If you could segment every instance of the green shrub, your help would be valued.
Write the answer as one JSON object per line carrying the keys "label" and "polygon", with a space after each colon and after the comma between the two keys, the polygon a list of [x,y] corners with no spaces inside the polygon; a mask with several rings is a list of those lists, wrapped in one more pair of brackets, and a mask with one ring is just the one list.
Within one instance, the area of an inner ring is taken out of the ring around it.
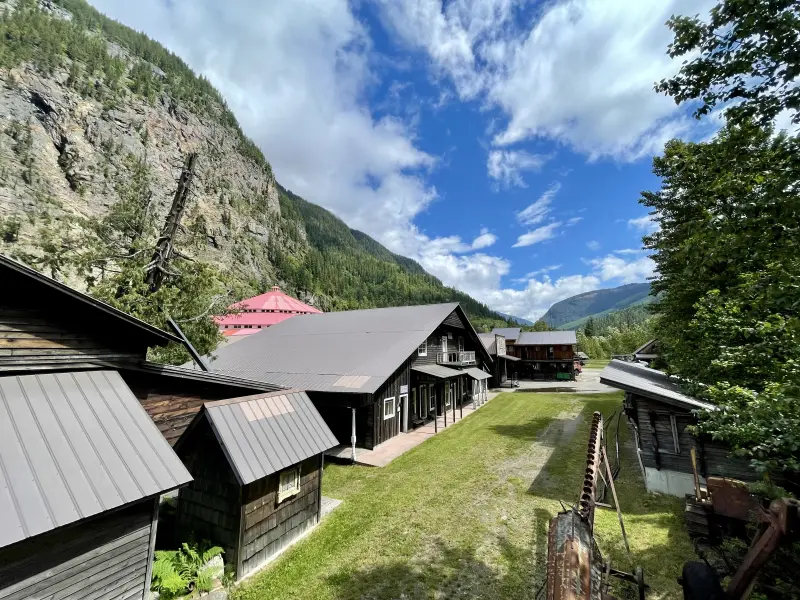
{"label": "green shrub", "polygon": [[213,581],[211,571],[206,565],[211,559],[224,553],[221,547],[215,546],[202,550],[195,544],[183,543],[181,549],[172,551],[156,551],[152,572],[151,590],[159,592],[165,600],[186,595],[192,596],[212,589]]}

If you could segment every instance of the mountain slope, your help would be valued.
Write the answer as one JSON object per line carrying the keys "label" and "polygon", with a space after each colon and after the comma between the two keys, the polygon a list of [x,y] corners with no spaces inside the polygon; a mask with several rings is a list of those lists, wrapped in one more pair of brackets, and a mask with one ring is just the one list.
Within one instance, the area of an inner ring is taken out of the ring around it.
{"label": "mountain slope", "polygon": [[500,312],[498,314],[509,321],[520,326],[530,326],[534,324],[532,321],[523,318]]}
{"label": "mountain slope", "polygon": [[501,317],[465,294],[446,287],[413,260],[393,254],[366,234],[353,230],[329,212],[280,187],[260,149],[246,137],[218,91],[204,78],[196,76],[181,59],[145,36],[103,16],[82,0],[0,0],[0,113],[6,117],[0,132],[0,251],[45,264],[50,273],[83,288],[87,283],[63,267],[64,231],[100,218],[122,199],[134,197],[162,221],[170,205],[181,166],[189,152],[197,152],[198,160],[191,202],[183,218],[178,247],[197,261],[213,264],[236,278],[239,295],[255,294],[276,284],[326,310],[459,300],[473,318],[501,321]]}
{"label": "mountain slope", "polygon": [[574,328],[582,324],[590,316],[598,317],[636,304],[650,302],[650,283],[634,283],[608,289],[604,289],[588,292],[571,297],[554,304],[542,318],[550,327],[563,328]]}

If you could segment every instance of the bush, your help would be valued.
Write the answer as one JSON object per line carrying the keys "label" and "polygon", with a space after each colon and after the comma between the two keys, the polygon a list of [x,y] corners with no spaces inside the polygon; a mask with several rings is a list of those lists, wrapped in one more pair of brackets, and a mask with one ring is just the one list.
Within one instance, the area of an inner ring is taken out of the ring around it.
{"label": "bush", "polygon": [[159,592],[162,598],[166,600],[180,596],[189,595],[193,596],[199,593],[210,591],[213,584],[212,569],[206,565],[213,558],[224,553],[221,547],[215,546],[202,550],[195,544],[183,543],[181,549],[172,551],[156,551],[152,572],[151,590]]}

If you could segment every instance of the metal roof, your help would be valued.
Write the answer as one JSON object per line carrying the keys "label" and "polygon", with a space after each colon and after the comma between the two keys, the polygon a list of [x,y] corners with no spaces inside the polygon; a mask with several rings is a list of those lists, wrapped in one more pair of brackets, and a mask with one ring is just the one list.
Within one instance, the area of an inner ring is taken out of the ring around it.
{"label": "metal roof", "polygon": [[469,375],[473,378],[477,380],[483,380],[488,379],[492,376],[481,369],[473,367],[464,370],[463,372]]}
{"label": "metal roof", "polygon": [[617,360],[613,360],[603,370],[600,375],[600,382],[622,390],[690,409],[702,409],[715,410],[715,406],[687,395],[680,390],[677,379],[662,372],[637,363]]}
{"label": "metal roof", "polygon": [[454,310],[464,319],[469,331],[472,327],[457,302],[444,304],[359,310],[295,316],[233,344],[217,349],[208,363],[212,370],[249,379],[256,379],[282,386],[313,391],[370,394],[375,392]]}
{"label": "metal roof", "polygon": [[144,498],[155,496],[192,481],[190,475],[142,407],[116,371],[89,371],[65,373],[0,377],[0,548]]}
{"label": "metal roof", "polygon": [[492,333],[479,333],[478,336],[481,342],[490,354],[495,355],[497,350],[496,347],[496,334]]}
{"label": "metal roof", "polygon": [[498,334],[503,336],[509,341],[513,342],[518,339],[521,333],[521,328],[517,327],[515,328],[494,328],[491,333],[494,334]]}
{"label": "metal roof", "polygon": [[273,391],[278,391],[286,388],[278,385],[250,379],[245,379],[220,373],[204,371],[183,366],[175,366],[145,361],[140,363],[128,364],[118,367],[125,371],[129,370],[150,373],[167,377],[172,377],[192,380],[211,384],[215,384],[241,388],[250,392]]}
{"label": "metal roof", "polygon": [[[305,392],[294,390],[289,390],[206,403],[196,419],[207,418],[240,484],[245,485],[279,471],[335,447],[340,444],[313,405]],[[175,446],[178,451],[184,439],[193,434],[194,427],[189,427]]]}
{"label": "metal roof", "polygon": [[[49,291],[54,291],[62,295],[58,302],[52,302],[53,310],[64,312],[70,312],[69,301],[65,302],[63,297],[75,302],[75,306],[90,310],[92,314],[101,317],[110,317],[118,323],[121,322],[135,328],[139,334],[143,334],[150,345],[163,346],[170,342],[183,343],[179,337],[162,330],[98,300],[78,291],[0,253],[0,272],[5,271],[2,275],[2,279],[9,289],[18,289],[15,284],[14,277],[18,278],[20,284],[32,289],[40,295]],[[42,299],[42,304],[47,304],[46,300]]]}
{"label": "metal roof", "polygon": [[410,370],[429,375],[438,378],[445,379],[459,376],[465,374],[467,371],[461,371],[434,364],[413,365]]}
{"label": "metal roof", "polygon": [[525,345],[573,345],[577,344],[576,331],[568,330],[570,331],[554,331],[532,332],[522,332],[514,345],[520,346]]}
{"label": "metal roof", "polygon": [[498,358],[513,361],[517,361],[521,360],[520,358],[515,356],[509,355],[499,355]]}

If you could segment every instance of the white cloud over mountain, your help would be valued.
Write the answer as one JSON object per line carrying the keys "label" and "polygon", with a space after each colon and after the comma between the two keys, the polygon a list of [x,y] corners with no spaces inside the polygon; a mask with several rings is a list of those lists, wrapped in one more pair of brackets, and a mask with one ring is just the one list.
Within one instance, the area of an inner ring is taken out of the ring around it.
{"label": "white cloud over mountain", "polygon": [[[486,253],[499,246],[497,235],[476,225],[472,242],[453,235],[431,236],[417,226],[417,217],[441,196],[429,177],[442,158],[422,148],[413,109],[377,117],[367,99],[383,63],[400,60],[376,53],[370,31],[354,12],[359,4],[341,0],[234,0],[221,4],[215,0],[91,0],[101,11],[163,43],[219,88],[246,131],[263,149],[282,184],[296,193],[333,211],[353,227],[367,232],[394,251],[415,258],[431,273],[498,309],[522,316],[537,316],[554,301],[618,280],[625,281],[649,271],[645,258],[627,261],[615,255],[596,260],[588,274],[564,276],[552,282],[545,272],[528,278],[523,290],[504,287],[503,278],[511,271],[510,259]],[[487,150],[487,176],[500,187],[525,187],[524,175],[543,168],[551,156],[520,149],[518,144],[543,137],[595,159],[633,160],[657,149],[663,141],[688,127],[672,101],[654,93],[651,84],[674,69],[664,52],[671,35],[663,25],[670,14],[700,12],[696,0],[666,0],[657,3],[628,0],[573,0],[544,3],[532,13],[517,0],[451,0],[444,8],[441,0],[384,1],[373,4],[387,29],[408,49],[424,54],[441,103],[452,96],[503,116]],[[523,224],[536,227],[518,237],[513,247],[522,248],[552,239],[581,217],[547,222],[558,188],[554,186],[517,215]],[[392,92],[403,94],[401,83]]]}

